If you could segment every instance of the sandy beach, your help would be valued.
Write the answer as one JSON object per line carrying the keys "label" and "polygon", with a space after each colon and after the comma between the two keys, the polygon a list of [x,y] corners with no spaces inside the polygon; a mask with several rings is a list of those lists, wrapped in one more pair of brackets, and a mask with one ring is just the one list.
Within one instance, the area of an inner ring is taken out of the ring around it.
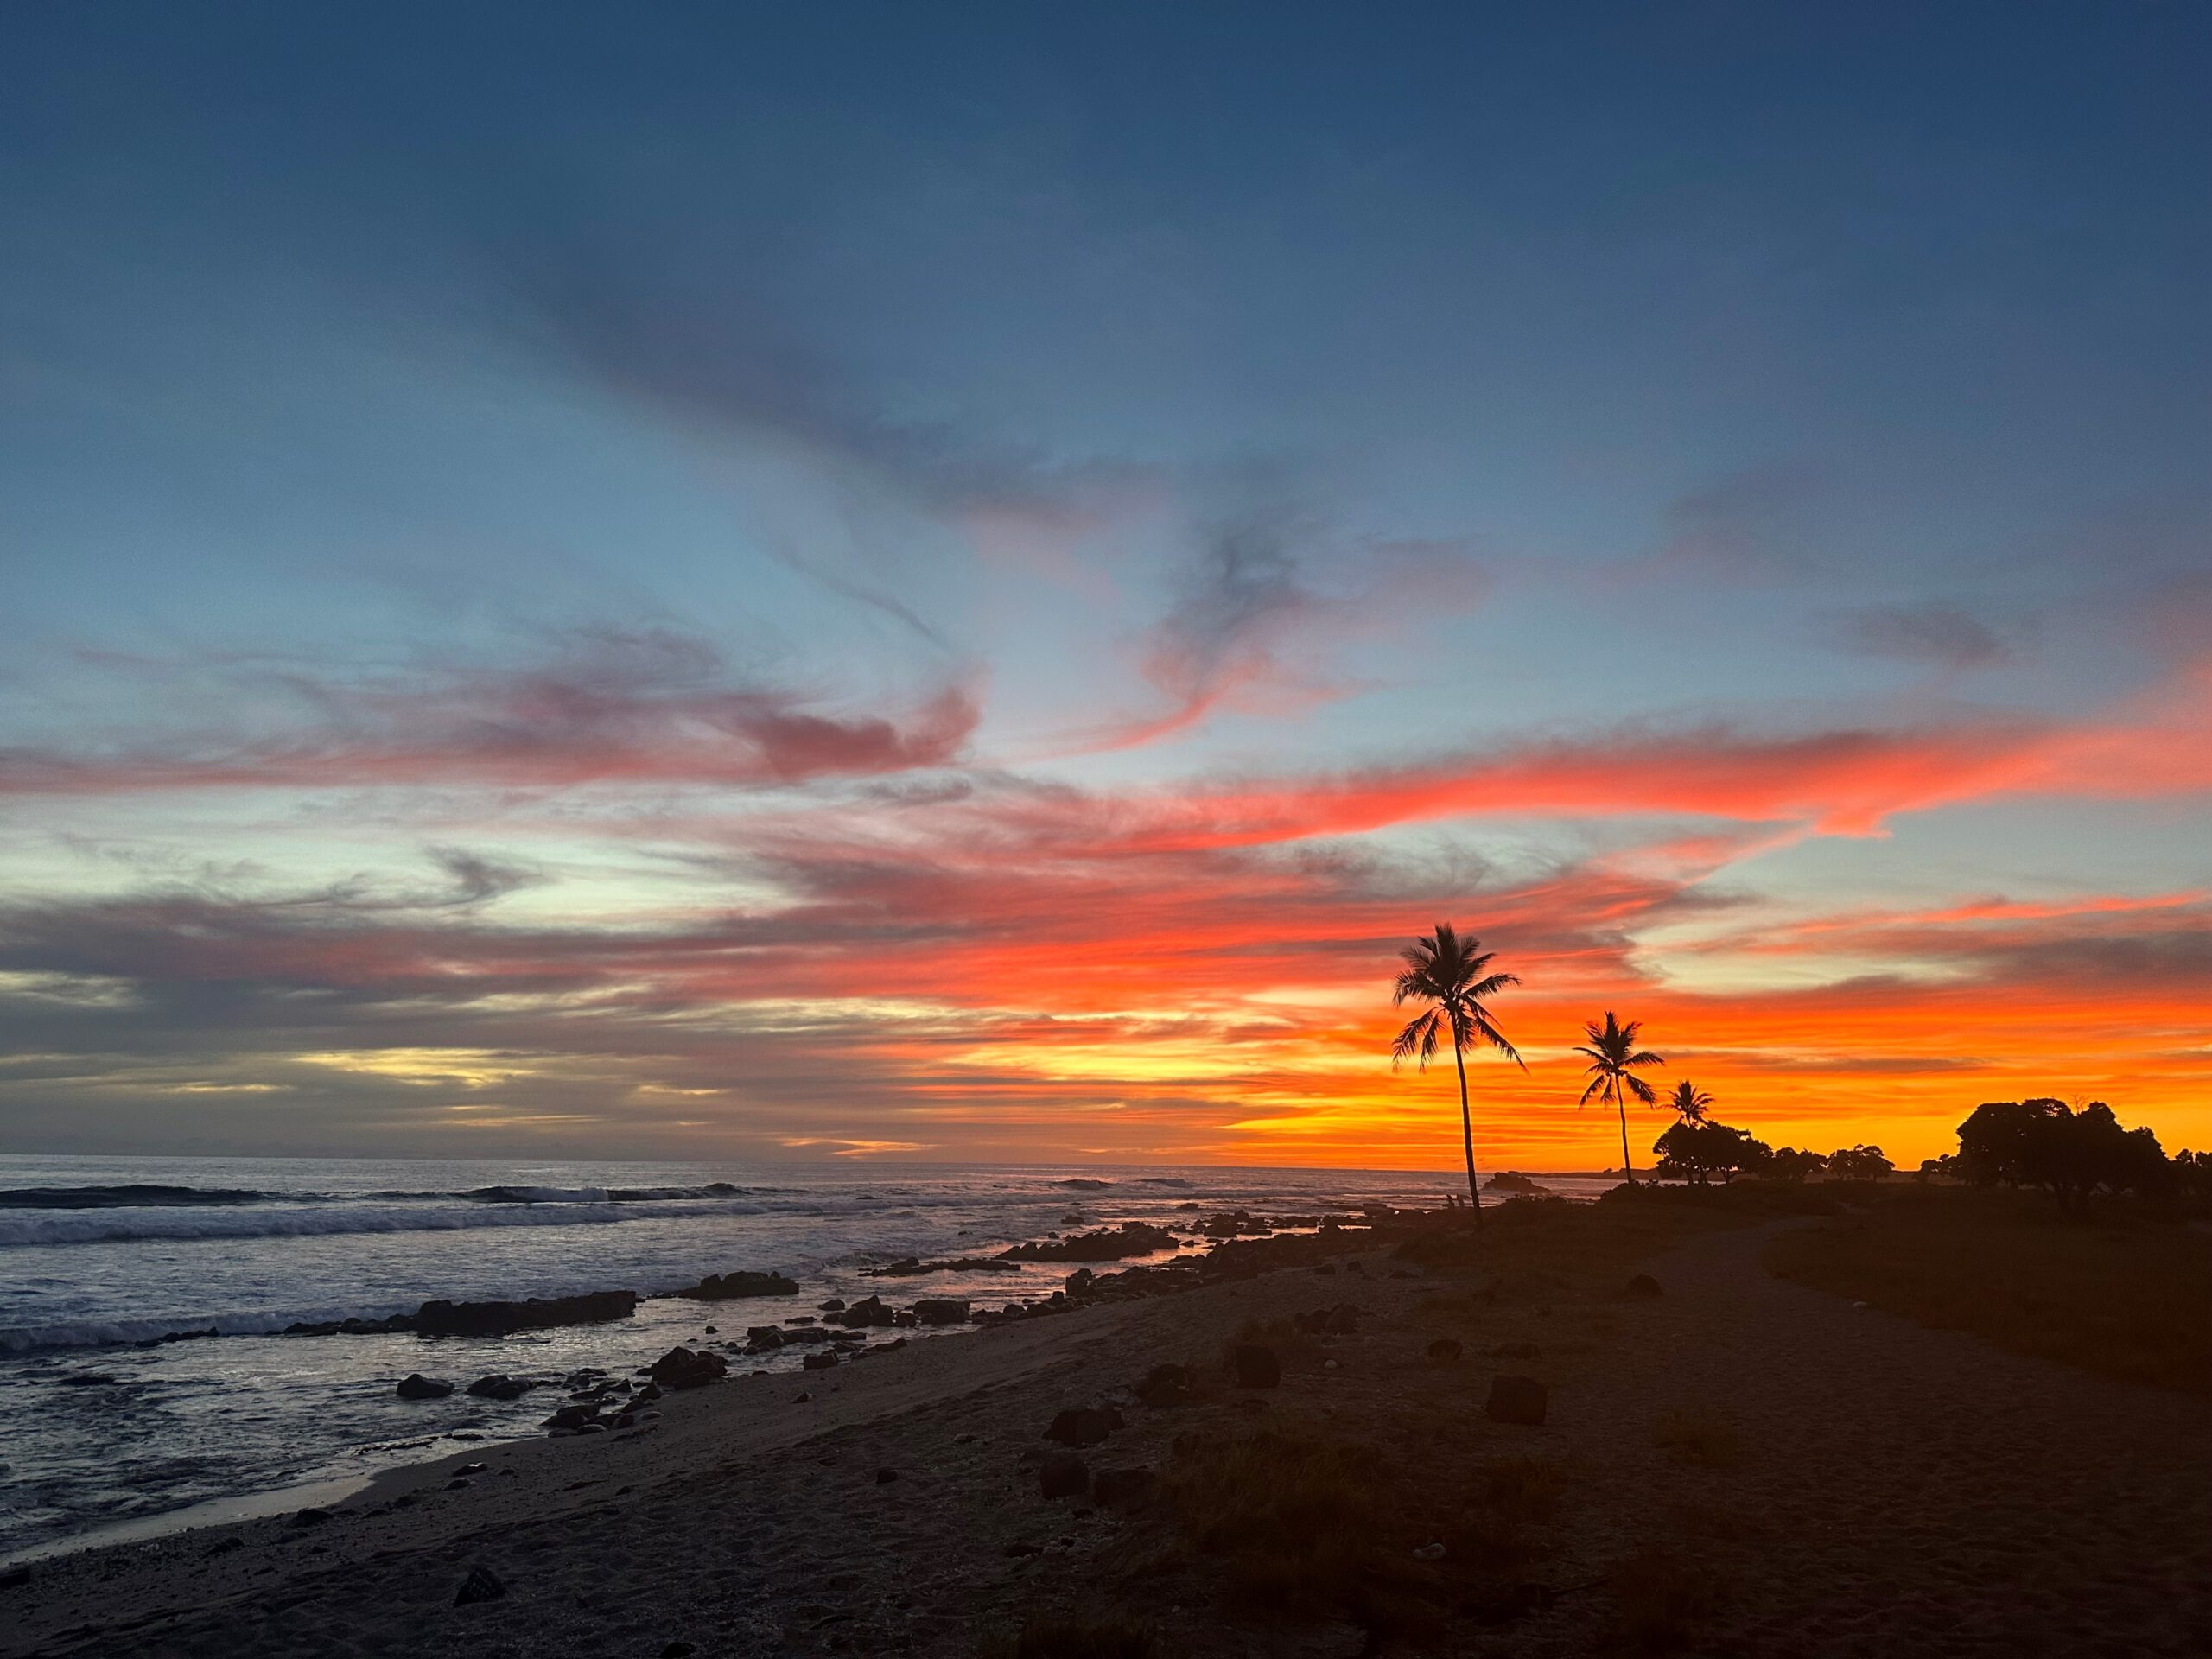
{"label": "sandy beach", "polygon": [[[2212,1424],[2200,1403],[2019,1358],[1772,1278],[1759,1263],[1777,1221],[1693,1235],[1643,1262],[1664,1294],[1630,1298],[1616,1262],[1501,1255],[1502,1268],[1419,1268],[1371,1247],[1175,1296],[1096,1306],[893,1351],[805,1377],[742,1377],[670,1397],[638,1432],[501,1445],[387,1476],[316,1521],[287,1516],[58,1557],[9,1575],[0,1597],[0,1653],[168,1656],[972,1654],[1012,1640],[1026,1622],[1107,1609],[1153,1627],[1160,1653],[1240,1655],[1437,1651],[1558,1655],[1683,1643],[1701,1652],[1770,1655],[2192,1653],[2212,1641]],[[1386,1529],[1431,1617],[1412,1623],[1270,1607],[1225,1585],[1216,1557],[1179,1544],[1173,1503],[1042,1497],[1038,1463],[1056,1412],[1112,1403],[1126,1425],[1081,1453],[1090,1468],[1168,1471],[1196,1448],[1268,1433],[1332,1435],[1375,1453]],[[1284,1342],[1280,1388],[1216,1383],[1224,1344],[1249,1325],[1350,1306],[1357,1330]],[[1535,1376],[1549,1390],[1541,1427],[1490,1421],[1483,1406],[1500,1371]],[[1194,1403],[1147,1408],[1128,1390],[1160,1362],[1193,1363],[1208,1377]],[[1485,1471],[1534,1466],[1555,1498],[1486,1514]],[[504,1593],[455,1605],[479,1567]],[[1652,1614],[1653,1572],[1688,1576]],[[1455,1362],[1431,1357],[1440,1338],[1462,1344]]]}

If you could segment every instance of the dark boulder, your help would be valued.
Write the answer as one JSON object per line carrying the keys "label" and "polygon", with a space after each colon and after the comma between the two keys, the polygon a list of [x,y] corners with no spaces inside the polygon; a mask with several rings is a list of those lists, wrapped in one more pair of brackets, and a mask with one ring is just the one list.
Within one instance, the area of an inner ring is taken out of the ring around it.
{"label": "dark boulder", "polygon": [[925,1299],[915,1302],[912,1311],[918,1323],[925,1325],[943,1325],[968,1323],[970,1318],[970,1304],[967,1300],[947,1299]]}
{"label": "dark boulder", "polygon": [[1122,1426],[1118,1414],[1093,1407],[1065,1409],[1055,1414],[1044,1437],[1065,1446],[1080,1447],[1103,1443],[1114,1430]]}
{"label": "dark boulder", "polygon": [[1128,1222],[1117,1228],[1076,1235],[1062,1239],[1038,1241],[1016,1245],[1001,1253],[1001,1258],[1008,1261],[1055,1261],[1090,1262],[1118,1260],[1177,1248],[1181,1241],[1167,1230],[1141,1222]]}
{"label": "dark boulder", "polygon": [[1659,1282],[1650,1274],[1640,1273],[1630,1277],[1625,1287],[1625,1294],[1631,1298],[1644,1299],[1657,1298],[1663,1294]]}
{"label": "dark boulder", "polygon": [[1103,1507],[1124,1508],[1139,1505],[1150,1497],[1156,1479],[1153,1471],[1143,1466],[1099,1470],[1094,1476],[1091,1488],[1094,1501]]}
{"label": "dark boulder", "polygon": [[899,1471],[892,1468],[885,1467],[877,1469],[874,1478],[878,1485],[896,1483],[900,1478]]}
{"label": "dark boulder", "polygon": [[1233,1348],[1230,1357],[1230,1369],[1236,1385],[1244,1388],[1275,1388],[1281,1383],[1281,1370],[1280,1358],[1272,1348],[1255,1344],[1239,1344]]}
{"label": "dark boulder", "polygon": [[489,1568],[480,1565],[471,1568],[459,1588],[454,1599],[454,1605],[458,1606],[479,1604],[503,1599],[507,1593],[506,1586]]}
{"label": "dark boulder", "polygon": [[758,1351],[773,1350],[782,1345],[785,1340],[785,1333],[779,1327],[772,1325],[755,1325],[747,1327],[747,1344]]}
{"label": "dark boulder", "polygon": [[1541,1426],[1547,1419],[1548,1390],[1542,1382],[1524,1376],[1502,1375],[1494,1377],[1485,1407],[1486,1416],[1496,1421],[1528,1426]]}
{"label": "dark boulder", "polygon": [[1358,1329],[1359,1310],[1352,1305],[1345,1304],[1331,1310],[1323,1327],[1327,1334],[1356,1334]]}
{"label": "dark boulder", "polygon": [[1197,1398],[1198,1376],[1193,1367],[1167,1363],[1154,1365],[1134,1391],[1139,1402],[1151,1408],[1168,1408],[1191,1404]]}
{"label": "dark boulder", "polygon": [[578,1431],[598,1418],[598,1408],[596,1405],[572,1404],[561,1407],[543,1422],[543,1426],[555,1431]]}
{"label": "dark boulder", "polygon": [[796,1281],[779,1274],[743,1270],[723,1274],[708,1274],[696,1286],[672,1293],[676,1296],[695,1300],[715,1300],[798,1294],[799,1287]]}
{"label": "dark boulder", "polygon": [[509,1301],[461,1302],[437,1300],[423,1304],[413,1317],[416,1332],[427,1336],[487,1337],[563,1325],[605,1322],[631,1317],[639,1299],[633,1291],[600,1292],[567,1297]]}
{"label": "dark boulder", "polygon": [[428,1377],[419,1373],[410,1374],[397,1383],[396,1392],[399,1398],[410,1400],[427,1400],[445,1398],[454,1394],[455,1385],[449,1381]]}
{"label": "dark boulder", "polygon": [[861,1328],[893,1325],[897,1321],[896,1312],[875,1296],[872,1295],[840,1310],[825,1315],[829,1322],[850,1328]]}
{"label": "dark boulder", "polygon": [[466,1392],[469,1396],[505,1402],[517,1399],[541,1384],[533,1381],[502,1374],[494,1374],[479,1378],[467,1386]]}
{"label": "dark boulder", "polygon": [[1046,1499],[1080,1497],[1088,1493],[1090,1479],[1088,1466],[1081,1458],[1071,1452],[1051,1453],[1043,1459],[1039,1467],[1040,1494]]}
{"label": "dark boulder", "polygon": [[721,1356],[704,1351],[697,1351],[678,1345],[653,1363],[649,1371],[652,1381],[666,1389],[679,1390],[695,1389],[719,1380],[727,1375],[728,1363]]}
{"label": "dark boulder", "polygon": [[839,1363],[837,1352],[832,1349],[807,1353],[802,1359],[802,1369],[807,1370],[827,1370]]}
{"label": "dark boulder", "polygon": [[1428,1344],[1427,1352],[1431,1361],[1441,1363],[1455,1363],[1462,1357],[1463,1345],[1458,1339],[1448,1338],[1438,1338]]}

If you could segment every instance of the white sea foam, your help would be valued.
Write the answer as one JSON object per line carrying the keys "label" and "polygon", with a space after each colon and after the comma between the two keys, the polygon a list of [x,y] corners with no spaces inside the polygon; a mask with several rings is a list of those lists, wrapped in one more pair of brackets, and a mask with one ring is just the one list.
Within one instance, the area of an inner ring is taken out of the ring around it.
{"label": "white sea foam", "polygon": [[[196,1210],[165,1209],[0,1212],[0,1249],[132,1241],[272,1237],[461,1230],[472,1229],[613,1224],[670,1215],[615,1201],[486,1205],[404,1205],[349,1204]],[[771,1206],[748,1201],[715,1201],[686,1207],[675,1214],[702,1217],[758,1216],[771,1208],[804,1210],[802,1205]]]}

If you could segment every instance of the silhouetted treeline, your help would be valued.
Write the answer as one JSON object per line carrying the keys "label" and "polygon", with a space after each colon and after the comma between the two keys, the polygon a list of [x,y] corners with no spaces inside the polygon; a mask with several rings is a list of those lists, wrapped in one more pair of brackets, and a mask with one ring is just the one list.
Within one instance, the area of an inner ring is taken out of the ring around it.
{"label": "silhouetted treeline", "polygon": [[1703,1185],[1716,1174],[1725,1182],[1738,1173],[1798,1182],[1815,1173],[1826,1173],[1831,1179],[1877,1179],[1890,1173],[1895,1166],[1878,1146],[1855,1145],[1825,1155],[1786,1147],[1777,1151],[1745,1130],[1707,1117],[1679,1122],[1659,1136],[1652,1149],[1660,1156],[1659,1173]]}
{"label": "silhouetted treeline", "polygon": [[1983,1185],[2032,1186],[2050,1192],[2063,1211],[2084,1213],[2093,1195],[2099,1191],[2181,1201],[2193,1208],[2212,1205],[2212,1154],[2183,1151],[2169,1158],[2150,1128],[2124,1128],[2107,1103],[2094,1101],[2077,1112],[2058,1098],[2041,1097],[2024,1101],[1981,1103],[1959,1127],[1960,1152],[1923,1163],[1923,1171]]}

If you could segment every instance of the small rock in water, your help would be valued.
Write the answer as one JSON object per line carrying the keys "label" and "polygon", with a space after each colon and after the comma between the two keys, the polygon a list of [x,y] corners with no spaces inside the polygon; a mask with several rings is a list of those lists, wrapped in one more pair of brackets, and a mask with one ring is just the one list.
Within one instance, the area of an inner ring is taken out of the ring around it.
{"label": "small rock in water", "polygon": [[401,1380],[395,1389],[399,1398],[411,1400],[429,1400],[447,1397],[454,1394],[455,1385],[448,1381],[428,1377],[419,1373],[414,1373]]}
{"label": "small rock in water", "polygon": [[804,1370],[815,1370],[830,1369],[838,1363],[837,1354],[834,1350],[823,1350],[809,1353],[803,1357],[802,1367]]}
{"label": "small rock in water", "polygon": [[503,1599],[507,1593],[506,1586],[487,1567],[480,1565],[471,1568],[457,1591],[454,1603],[456,1606],[474,1605]]}

